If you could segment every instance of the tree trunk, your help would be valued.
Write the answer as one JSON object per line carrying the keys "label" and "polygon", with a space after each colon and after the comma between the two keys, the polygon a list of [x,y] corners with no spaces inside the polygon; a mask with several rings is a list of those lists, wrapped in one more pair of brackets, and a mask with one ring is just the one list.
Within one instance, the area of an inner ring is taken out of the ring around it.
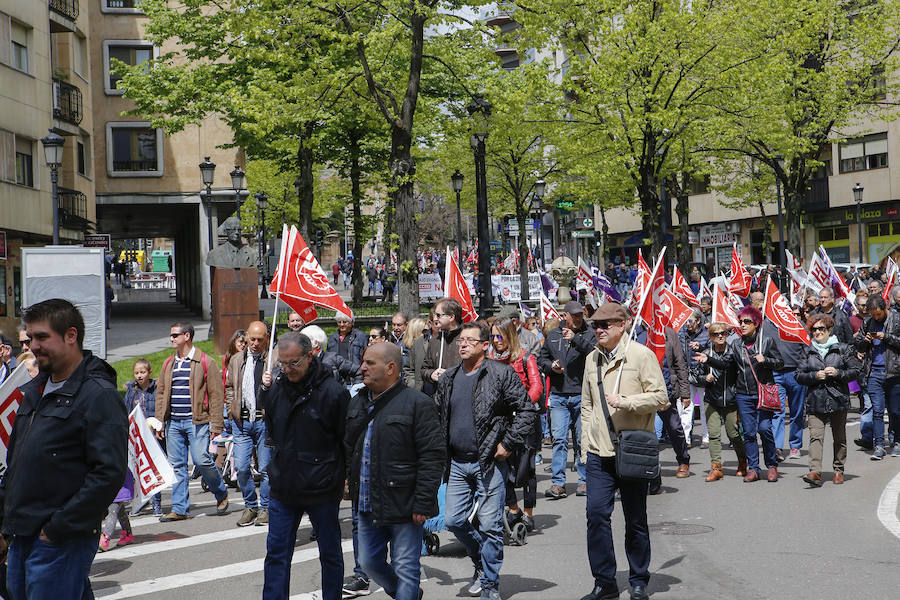
{"label": "tree trunk", "polygon": [[641,170],[641,180],[638,187],[638,193],[641,201],[642,217],[642,224],[650,243],[650,257],[645,257],[649,267],[652,269],[659,254],[663,247],[662,230],[662,214],[659,195],[657,189],[656,180],[652,171],[648,167]]}
{"label": "tree trunk", "polygon": [[314,126],[314,122],[307,122],[303,124],[300,136],[300,145],[298,150],[299,178],[300,186],[298,194],[299,210],[299,231],[304,240],[309,244],[311,242],[312,212],[314,197],[314,163],[313,150],[310,141]]}
{"label": "tree trunk", "polygon": [[528,280],[529,271],[528,268],[528,247],[526,235],[527,230],[526,228],[527,206],[525,206],[524,200],[516,200],[516,216],[518,231],[519,271],[521,295],[522,300],[530,300]]}
{"label": "tree trunk", "polygon": [[418,266],[417,262],[418,230],[416,219],[416,203],[412,178],[413,165],[410,151],[411,141],[410,132],[394,125],[392,132],[391,164],[393,172],[394,190],[392,194],[396,212],[398,261],[400,266],[398,280],[398,310],[409,315],[418,315],[421,311],[419,304]]}
{"label": "tree trunk", "polygon": [[362,274],[362,262],[363,240],[366,233],[363,223],[361,209],[363,198],[361,183],[360,150],[358,137],[351,131],[348,137],[348,147],[350,158],[351,199],[353,207],[353,243],[354,261],[352,279],[352,302],[357,306],[363,301],[363,292],[364,280]]}
{"label": "tree trunk", "polygon": [[687,192],[687,186],[690,175],[685,172],[682,176],[683,184],[676,189],[671,190],[676,199],[675,213],[678,218],[679,226],[678,236],[676,240],[676,260],[678,266],[685,278],[690,278],[690,270],[689,266],[692,258],[689,240],[689,196]]}
{"label": "tree trunk", "polygon": [[383,236],[383,244],[385,251],[385,263],[389,266],[391,262],[391,254],[395,246],[395,241],[392,237],[394,226],[394,214],[395,210],[393,197],[389,195],[386,201],[385,208]]}
{"label": "tree trunk", "polygon": [[763,255],[766,263],[771,264],[772,262],[772,256],[773,248],[771,232],[772,234],[772,224],[770,220],[766,218],[765,210],[763,202],[759,201],[760,214],[764,221]]}

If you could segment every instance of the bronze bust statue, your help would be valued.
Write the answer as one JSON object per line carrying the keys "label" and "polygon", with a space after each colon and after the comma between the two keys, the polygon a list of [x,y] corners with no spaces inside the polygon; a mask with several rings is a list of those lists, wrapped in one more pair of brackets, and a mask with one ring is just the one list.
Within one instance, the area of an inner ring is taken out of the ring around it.
{"label": "bronze bust statue", "polygon": [[227,237],[227,242],[216,247],[207,254],[206,265],[218,268],[257,268],[257,253],[247,246],[243,245],[241,238],[241,224],[237,217],[232,216],[227,218],[219,228],[218,233],[223,234]]}

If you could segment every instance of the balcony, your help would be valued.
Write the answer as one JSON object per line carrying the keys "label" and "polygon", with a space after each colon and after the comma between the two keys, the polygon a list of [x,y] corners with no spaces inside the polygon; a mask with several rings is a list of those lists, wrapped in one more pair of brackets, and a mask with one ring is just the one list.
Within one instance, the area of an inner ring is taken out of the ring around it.
{"label": "balcony", "polygon": [[822,177],[809,180],[809,186],[806,193],[806,201],[803,208],[807,213],[824,211],[829,209],[830,205],[828,177]]}
{"label": "balcony", "polygon": [[50,27],[51,33],[72,32],[76,30],[75,22],[79,15],[79,0],[48,0],[48,4],[50,11]]}
{"label": "balcony", "polygon": [[59,187],[58,190],[59,212],[59,218],[60,226],[67,229],[76,230],[84,232],[89,230],[93,227],[91,223],[87,218],[87,199],[85,194],[79,191],[67,188]]}
{"label": "balcony", "polygon": [[82,94],[77,87],[66,82],[54,79],[53,82],[53,114],[54,118],[76,125],[81,123],[83,116],[83,105]]}

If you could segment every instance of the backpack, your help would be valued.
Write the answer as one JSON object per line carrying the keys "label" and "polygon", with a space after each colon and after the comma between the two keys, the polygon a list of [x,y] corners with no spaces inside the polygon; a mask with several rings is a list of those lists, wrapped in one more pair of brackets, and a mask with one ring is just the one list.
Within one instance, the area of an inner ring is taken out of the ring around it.
{"label": "backpack", "polygon": [[[204,382],[207,382],[208,364],[207,354],[201,351],[201,356],[200,360],[203,371]],[[176,355],[174,354],[167,358],[163,365],[162,371],[164,372],[174,359]],[[205,392],[204,403],[204,409],[209,410],[209,403],[208,388]]]}

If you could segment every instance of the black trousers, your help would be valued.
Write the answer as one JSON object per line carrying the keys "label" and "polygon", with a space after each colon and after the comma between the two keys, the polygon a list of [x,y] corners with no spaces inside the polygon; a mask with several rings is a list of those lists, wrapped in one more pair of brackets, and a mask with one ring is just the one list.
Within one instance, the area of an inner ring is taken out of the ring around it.
{"label": "black trousers", "polygon": [[674,402],[679,402],[682,400],[675,398],[668,408],[658,414],[662,422],[663,429],[667,434],[671,442],[679,465],[690,464],[690,457],[686,440],[682,426],[680,416]]}

